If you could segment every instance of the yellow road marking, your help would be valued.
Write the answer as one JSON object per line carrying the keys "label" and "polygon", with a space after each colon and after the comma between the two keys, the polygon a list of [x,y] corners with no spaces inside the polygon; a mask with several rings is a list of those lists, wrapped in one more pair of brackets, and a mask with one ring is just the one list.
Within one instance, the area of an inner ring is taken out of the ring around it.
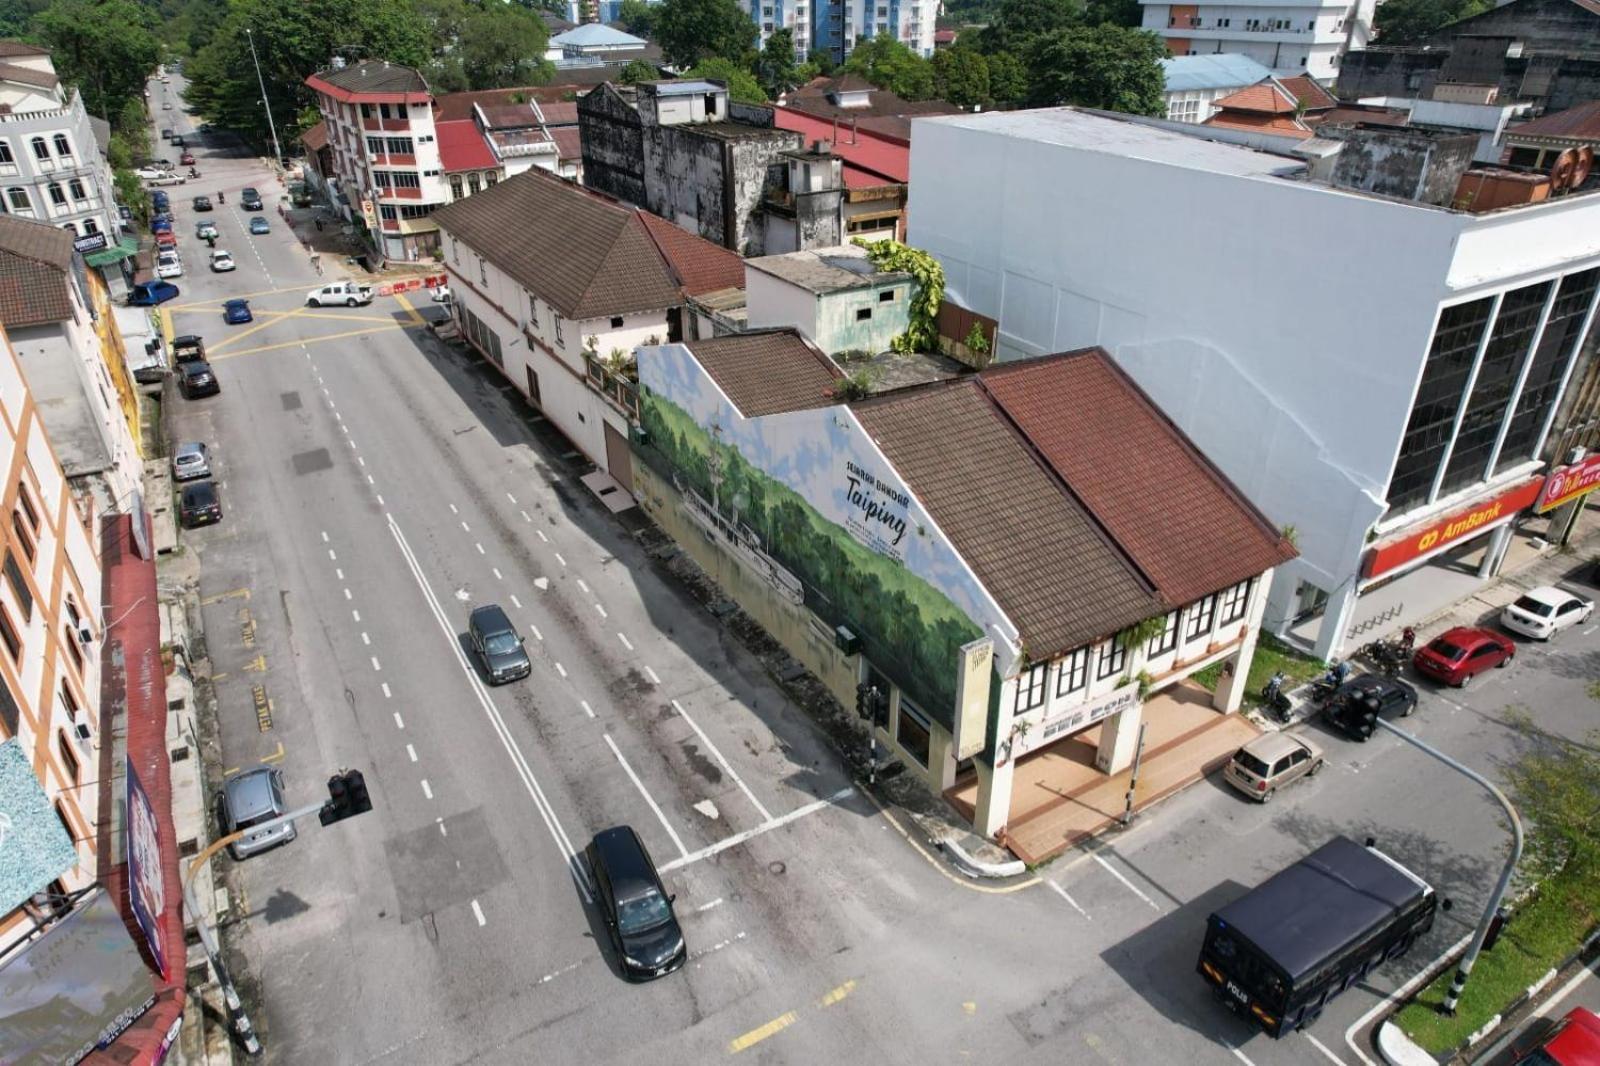
{"label": "yellow road marking", "polygon": [[[327,341],[394,330],[400,330],[404,328],[399,322],[393,322],[385,326],[376,326],[327,335],[312,337],[237,350],[223,354],[220,358],[225,359],[289,348],[297,347],[323,341]],[[215,362],[218,358],[210,358],[210,362]]]}
{"label": "yellow road marking", "polygon": [[271,314],[267,319],[238,332],[231,334],[227,337],[208,346],[208,355],[225,346],[229,345],[268,328],[285,319],[296,317],[303,309],[292,312]]}
{"label": "yellow road marking", "polygon": [[225,672],[221,673],[218,673],[211,675],[210,680],[214,684],[223,680],[229,676],[229,674]]}
{"label": "yellow road marking", "polygon": [[[293,287],[259,291],[231,296],[226,298],[251,299],[260,296],[265,296],[294,291],[310,291],[299,287]],[[220,303],[190,303],[179,305],[164,305],[164,310],[169,306],[171,310],[180,311],[207,310],[220,310]]]}
{"label": "yellow road marking", "polygon": [[730,1042],[729,1053],[736,1054],[782,1031],[797,1020],[797,1015],[792,1010],[746,1033]]}
{"label": "yellow road marking", "polygon": [[242,669],[249,672],[264,672],[266,668],[266,661],[263,653],[244,665]]}
{"label": "yellow road marking", "polygon": [[1037,875],[1017,884],[1004,886],[990,886],[974,884],[947,869],[946,865],[930,854],[903,828],[891,812],[886,808],[869,792],[864,792],[891,826],[937,871],[948,880],[966,889],[987,894],[1006,894],[1018,892],[1041,883],[1041,878]]}
{"label": "yellow road marking", "polygon": [[201,599],[202,606],[211,605],[232,598],[242,598],[249,601],[251,594],[249,588],[240,588]]}
{"label": "yellow road marking", "polygon": [[382,323],[394,325],[400,325],[393,315],[369,315],[346,312],[306,310],[299,316],[305,318],[313,318],[328,319],[340,321],[358,321]]}
{"label": "yellow road marking", "polygon": [[160,320],[160,326],[165,342],[170,345],[175,333],[171,312],[168,308],[162,307],[159,314]]}
{"label": "yellow road marking", "polygon": [[393,296],[407,315],[411,325],[416,326],[426,325],[426,321],[403,294],[396,292]]}
{"label": "yellow road marking", "polygon": [[967,1001],[962,1004],[963,1011],[969,1016],[975,1015],[977,1010],[977,1005],[975,1001]]}
{"label": "yellow road marking", "polygon": [[833,989],[823,996],[817,1006],[824,1008],[831,1006],[845,999],[854,989],[857,983],[854,979],[850,979]]}
{"label": "yellow road marking", "polygon": [[259,759],[261,763],[272,763],[282,760],[287,753],[281,741],[279,741],[275,752]]}
{"label": "yellow road marking", "polygon": [[231,776],[239,772],[240,767],[233,767],[231,768],[226,768],[224,772],[225,776]]}

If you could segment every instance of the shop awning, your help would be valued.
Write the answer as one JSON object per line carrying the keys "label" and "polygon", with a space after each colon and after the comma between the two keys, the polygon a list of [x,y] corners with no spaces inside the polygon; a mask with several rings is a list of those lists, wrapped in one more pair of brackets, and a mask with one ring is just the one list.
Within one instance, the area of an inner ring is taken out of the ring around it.
{"label": "shop awning", "polygon": [[84,255],[84,262],[89,266],[98,268],[118,263],[136,254],[139,246],[138,237],[125,233],[116,244],[109,245],[104,249]]}

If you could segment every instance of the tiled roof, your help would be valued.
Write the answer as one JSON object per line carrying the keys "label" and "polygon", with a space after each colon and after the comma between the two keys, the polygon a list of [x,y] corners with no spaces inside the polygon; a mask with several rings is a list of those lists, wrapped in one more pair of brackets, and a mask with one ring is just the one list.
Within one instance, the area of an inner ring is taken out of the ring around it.
{"label": "tiled roof", "polygon": [[326,147],[328,140],[328,130],[326,120],[319,122],[305,131],[301,136],[301,142],[308,151],[314,152]]}
{"label": "tiled roof", "polygon": [[1027,657],[1038,662],[1166,612],[1151,586],[1048,469],[973,378],[968,379],[887,393],[851,405],[860,422],[1007,616],[1018,626]]}
{"label": "tiled roof", "polygon": [[[490,129],[513,129],[537,126],[538,120],[532,107],[528,102],[503,104],[480,104],[477,109],[485,126]],[[439,121],[463,121],[461,120],[435,120]]]}
{"label": "tiled roof", "polygon": [[49,49],[24,43],[16,40],[0,40],[0,58],[50,55]]}
{"label": "tiled roof", "polygon": [[575,161],[582,159],[581,142],[581,133],[580,128],[563,126],[552,128],[548,131],[550,139],[558,146],[558,159],[565,161],[571,160]]}
{"label": "tiled roof", "polygon": [[1332,108],[1338,106],[1338,99],[1317,81],[1307,74],[1277,79],[1282,87],[1303,106],[1304,110],[1313,112]]}
{"label": "tiled roof", "polygon": [[838,367],[791,328],[735,334],[722,337],[684,342],[704,369],[746,418],[828,406],[837,402],[833,394],[835,383],[843,376]]}
{"label": "tiled roof", "polygon": [[442,168],[446,173],[473,170],[495,169],[500,165],[476,124],[469,120],[435,121],[437,142]]}
{"label": "tiled roof", "polygon": [[39,71],[12,63],[0,62],[0,81],[8,81],[43,88],[54,88],[58,83],[58,76],[48,71]]}
{"label": "tiled roof", "polygon": [[1093,350],[992,366],[981,375],[983,386],[1079,498],[1153,582],[1170,605],[1180,605],[1235,584],[1292,558],[1295,552],[1255,508],[1102,350]]}
{"label": "tiled roof", "polygon": [[576,126],[579,121],[576,101],[555,101],[551,102],[538,102],[537,111],[547,125],[555,126],[570,125]]}
{"label": "tiled roof", "polygon": [[433,113],[436,122],[465,119],[472,119],[475,106],[493,107],[513,105],[526,106],[525,101],[534,99],[535,87],[523,87],[486,90],[456,92],[435,96],[433,100]]}
{"label": "tiled roof", "polygon": [[380,60],[367,60],[340,68],[326,70],[312,76],[334,87],[353,93],[429,93],[428,85],[420,73],[413,68]]}
{"label": "tiled roof", "polygon": [[70,266],[73,253],[73,236],[68,232],[45,223],[0,214],[0,323],[11,329],[62,321],[74,315],[68,294],[66,272]]}
{"label": "tiled roof", "polygon": [[567,317],[574,320],[674,307],[683,300],[676,280],[635,209],[627,208],[535,167],[473,195],[440,208],[432,217],[443,231],[458,238]]}
{"label": "tiled roof", "polygon": [[[904,137],[909,135],[909,116],[963,113],[961,108],[942,100],[908,101],[889,91],[876,88],[857,75],[850,74],[837,79],[818,78],[784,96],[781,102],[787,107],[826,119],[839,118],[841,122],[853,119],[861,120],[864,126],[868,119],[893,119],[898,121],[874,128]],[[869,91],[867,106],[842,107],[835,104],[829,96],[842,92]]]}
{"label": "tiled roof", "polygon": [[1296,99],[1290,94],[1273,78],[1268,79],[1215,100],[1213,105],[1220,109],[1265,114],[1293,114],[1298,105]]}
{"label": "tiled roof", "polygon": [[[744,285],[744,262],[737,253],[702,238],[648,211],[639,210],[638,217],[677,277],[684,292],[693,296]],[[562,158],[568,158],[563,148]]]}
{"label": "tiled roof", "polygon": [[1562,138],[1581,142],[1600,143],[1600,101],[1591,101],[1509,128],[1506,137]]}
{"label": "tiled roof", "polygon": [[1277,116],[1244,112],[1228,112],[1224,111],[1213,116],[1199,125],[1230,128],[1303,139],[1313,136],[1313,131],[1304,123],[1290,116]]}

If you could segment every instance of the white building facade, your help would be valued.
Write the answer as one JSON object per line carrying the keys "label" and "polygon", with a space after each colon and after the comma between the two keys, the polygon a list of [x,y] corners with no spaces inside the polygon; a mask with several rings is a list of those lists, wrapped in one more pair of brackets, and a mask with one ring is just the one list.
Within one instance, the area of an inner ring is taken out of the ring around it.
{"label": "white building facade", "polygon": [[1265,3],[1200,1],[1188,4],[1144,2],[1142,27],[1163,37],[1172,56],[1184,56],[1229,53],[1249,56],[1279,76],[1306,73],[1327,83],[1336,78],[1341,57],[1350,48],[1364,48],[1370,37],[1375,0],[1303,0],[1297,3],[1281,0]]}
{"label": "white building facade", "polygon": [[[1363,598],[1448,552],[1484,546],[1480,575],[1488,577],[1503,555],[1512,523],[1538,492],[1544,442],[1574,368],[1590,356],[1600,268],[1600,197],[1577,195],[1479,216],[1312,182],[1302,162],[1098,114],[1053,110],[918,121],[912,171],[938,174],[939,181],[912,182],[910,243],[936,254],[946,270],[948,299],[999,321],[995,352],[1002,359],[1100,344],[1271,519],[1293,533],[1301,556],[1279,569],[1263,627],[1300,638],[1325,657],[1345,651],[1374,619]],[[1425,587],[1397,598],[1396,626],[1430,594]]]}
{"label": "white building facade", "polygon": [[813,50],[829,53],[839,62],[847,56],[859,38],[890,35],[924,58],[932,57],[934,50],[935,21],[939,10],[937,0],[739,0],[758,27],[760,46],[777,30],[788,29],[793,33],[797,59],[804,61]]}

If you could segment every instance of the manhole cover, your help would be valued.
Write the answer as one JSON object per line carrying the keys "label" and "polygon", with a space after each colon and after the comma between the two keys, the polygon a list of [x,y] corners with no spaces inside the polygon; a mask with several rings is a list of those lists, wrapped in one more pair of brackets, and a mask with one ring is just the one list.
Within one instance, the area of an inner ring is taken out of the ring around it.
{"label": "manhole cover", "polygon": [[775,875],[782,875],[786,873],[786,864],[781,861],[773,861],[768,864],[769,872]]}

